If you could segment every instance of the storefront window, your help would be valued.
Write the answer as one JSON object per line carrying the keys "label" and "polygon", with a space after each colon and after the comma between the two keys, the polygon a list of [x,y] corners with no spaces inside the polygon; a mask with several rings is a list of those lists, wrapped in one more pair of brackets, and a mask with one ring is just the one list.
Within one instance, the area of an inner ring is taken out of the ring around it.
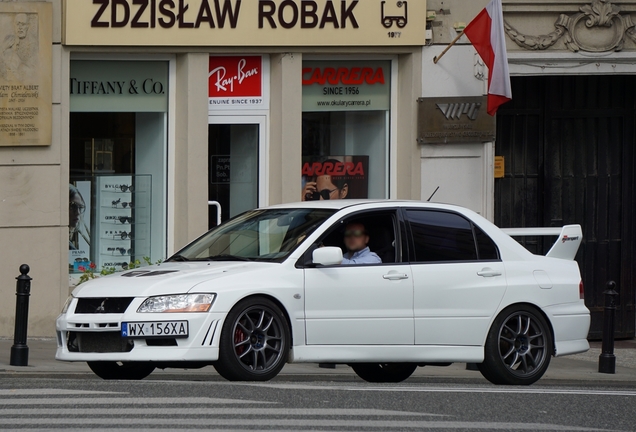
{"label": "storefront window", "polygon": [[154,261],[165,258],[166,240],[166,170],[168,63],[162,62],[95,61],[71,61],[70,163],[69,194],[69,272],[74,273],[81,272],[81,268],[93,264],[96,272],[106,268],[127,269],[133,261],[148,259]]}
{"label": "storefront window", "polygon": [[303,84],[302,149],[303,154],[302,183],[302,200],[361,198],[386,198],[388,194],[388,167],[391,67],[390,61],[305,61],[303,65],[302,76]]}

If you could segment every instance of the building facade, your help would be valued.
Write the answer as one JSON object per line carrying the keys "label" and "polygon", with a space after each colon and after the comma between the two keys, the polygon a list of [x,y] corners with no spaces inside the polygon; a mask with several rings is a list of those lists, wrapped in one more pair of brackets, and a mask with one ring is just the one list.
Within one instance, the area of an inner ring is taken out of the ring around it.
{"label": "building facade", "polygon": [[[2,296],[0,335],[12,334],[14,278],[21,263],[29,263],[33,280],[29,335],[53,336],[55,318],[86,266],[123,270],[133,262],[159,262],[215,224],[252,207],[310,199],[365,198],[426,199],[465,205],[503,226],[538,226],[582,223],[586,239],[579,258],[594,319],[592,337],[599,332],[602,281],[615,278],[621,287],[620,336],[634,336],[633,118],[632,53],[636,52],[631,14],[636,12],[636,2],[504,0],[504,12],[514,100],[500,109],[492,137],[456,142],[421,140],[423,117],[438,115],[449,97],[472,101],[487,93],[487,71],[465,37],[435,65],[434,59],[488,1],[272,0],[148,0],[55,0],[48,2],[0,2],[2,53],[0,84],[0,243],[6,248],[0,267]],[[539,253],[548,246],[539,239],[524,239],[527,247]],[[494,179],[495,160],[505,162],[503,177]],[[326,184],[316,181],[319,174],[332,176]]]}

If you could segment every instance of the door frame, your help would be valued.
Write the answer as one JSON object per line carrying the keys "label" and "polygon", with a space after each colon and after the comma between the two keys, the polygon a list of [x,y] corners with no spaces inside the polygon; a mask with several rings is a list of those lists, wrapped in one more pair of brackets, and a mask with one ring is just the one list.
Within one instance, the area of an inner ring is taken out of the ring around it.
{"label": "door frame", "polygon": [[241,115],[237,114],[231,115],[224,115],[208,114],[208,125],[213,124],[217,125],[222,124],[259,124],[258,165],[258,192],[257,205],[260,207],[268,205],[269,201],[269,190],[268,186],[269,170],[269,151],[268,114],[263,114]]}

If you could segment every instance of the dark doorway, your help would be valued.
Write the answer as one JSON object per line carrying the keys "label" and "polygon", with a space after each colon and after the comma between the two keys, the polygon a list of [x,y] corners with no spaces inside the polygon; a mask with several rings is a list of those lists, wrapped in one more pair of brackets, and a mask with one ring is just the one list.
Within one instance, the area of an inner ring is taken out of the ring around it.
{"label": "dark doorway", "polygon": [[[636,214],[635,162],[634,156],[636,101],[636,78],[629,76],[546,76],[540,77],[516,77],[512,79],[513,101],[503,106],[498,112],[496,154],[505,157],[505,177],[495,181],[495,223],[502,227],[560,226],[576,222],[583,226],[584,240],[577,257],[585,286],[586,304],[593,314],[589,338],[599,339],[602,334],[604,297],[603,291],[608,280],[615,280],[619,286],[620,296],[616,319],[616,338],[634,338],[636,321],[634,309],[636,266],[635,242]],[[554,239],[526,238],[523,243],[534,253],[546,253]]]}

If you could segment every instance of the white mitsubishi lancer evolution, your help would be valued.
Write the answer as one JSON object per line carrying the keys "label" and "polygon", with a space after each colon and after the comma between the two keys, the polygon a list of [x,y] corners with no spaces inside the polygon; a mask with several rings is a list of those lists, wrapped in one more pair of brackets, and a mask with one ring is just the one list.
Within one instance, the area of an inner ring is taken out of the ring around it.
{"label": "white mitsubishi lancer evolution", "polygon": [[[110,275],[85,283],[73,291],[56,323],[58,347],[57,360],[85,363],[103,379],[143,379],[156,368],[191,368],[212,365],[227,380],[259,381],[274,378],[286,363],[320,362],[350,365],[358,376],[369,382],[397,382],[407,379],[418,366],[444,366],[455,362],[476,363],[484,377],[495,384],[528,385],[542,378],[552,357],[588,351],[589,312],[584,303],[581,277],[575,256],[583,236],[580,225],[526,230],[502,230],[474,212],[457,206],[405,201],[337,200],[287,204],[248,211],[207,232],[161,264]],[[361,236],[376,257],[373,263],[343,264],[344,238],[350,235]],[[510,235],[553,235],[559,237],[545,257],[531,254]]]}

